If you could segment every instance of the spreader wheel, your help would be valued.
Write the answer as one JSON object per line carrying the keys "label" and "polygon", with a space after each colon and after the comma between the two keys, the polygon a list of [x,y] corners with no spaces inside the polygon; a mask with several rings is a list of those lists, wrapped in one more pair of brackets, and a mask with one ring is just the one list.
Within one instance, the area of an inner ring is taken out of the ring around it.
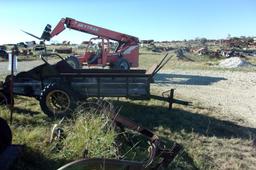
{"label": "spreader wheel", "polygon": [[47,86],[46,86],[41,95],[39,100],[42,111],[50,117],[62,117],[70,115],[74,110],[76,106],[76,100],[71,90],[68,89],[64,87],[61,87],[55,84],[51,84]]}

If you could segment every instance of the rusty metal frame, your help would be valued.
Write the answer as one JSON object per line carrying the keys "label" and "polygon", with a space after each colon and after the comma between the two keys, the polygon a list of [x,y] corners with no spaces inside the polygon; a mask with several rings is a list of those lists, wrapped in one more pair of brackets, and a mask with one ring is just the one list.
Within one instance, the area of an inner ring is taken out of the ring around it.
{"label": "rusty metal frame", "polygon": [[152,170],[156,170],[169,167],[168,166],[180,152],[182,150],[182,146],[178,143],[174,142],[173,146],[169,149],[164,146],[158,136],[150,130],[144,127],[143,127],[124,116],[120,115],[118,112],[114,111],[112,104],[106,101],[100,100],[95,101],[97,102],[93,102],[97,109],[103,108],[108,110],[105,113],[115,124],[118,127],[123,130],[126,128],[133,131],[137,132],[147,138],[149,142],[149,146],[148,150],[149,152],[147,161],[142,162],[138,161],[122,160],[117,159],[95,158],[89,158],[85,155],[85,159],[79,160],[74,161],[63,166],[58,170],[67,170],[71,167],[77,165],[89,164],[93,162],[98,164],[102,163],[103,164],[117,164],[125,166],[125,169],[134,169],[136,166],[139,169]]}

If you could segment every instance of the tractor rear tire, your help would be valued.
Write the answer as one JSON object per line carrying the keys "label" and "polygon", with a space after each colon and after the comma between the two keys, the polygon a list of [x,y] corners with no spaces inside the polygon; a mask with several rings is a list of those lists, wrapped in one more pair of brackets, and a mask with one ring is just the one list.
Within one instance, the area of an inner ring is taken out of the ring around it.
{"label": "tractor rear tire", "polygon": [[65,59],[68,64],[74,69],[81,69],[81,65],[79,59],[77,57],[73,56],[69,56]]}
{"label": "tractor rear tire", "polygon": [[41,108],[44,113],[50,117],[54,117],[59,118],[69,116],[73,113],[76,107],[76,98],[73,93],[72,91],[65,87],[54,84],[49,84],[51,85],[46,86],[42,92],[40,96],[39,101]]}
{"label": "tractor rear tire", "polygon": [[12,133],[10,128],[6,121],[0,117],[0,153],[2,153],[6,148],[7,147],[10,145],[11,145],[12,141]]}
{"label": "tractor rear tire", "polygon": [[126,59],[122,58],[123,59],[119,59],[114,65],[114,69],[125,70],[129,70],[130,69],[130,65],[128,61]]}

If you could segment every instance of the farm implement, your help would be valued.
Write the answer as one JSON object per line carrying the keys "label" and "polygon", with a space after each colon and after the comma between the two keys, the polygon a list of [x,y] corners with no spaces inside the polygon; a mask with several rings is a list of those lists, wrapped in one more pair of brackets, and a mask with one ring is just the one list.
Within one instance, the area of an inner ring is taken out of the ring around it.
{"label": "farm implement", "polygon": [[[154,77],[165,65],[171,58],[166,54],[160,62],[147,70],[137,69],[130,69],[130,67],[138,67],[138,39],[135,37],[94,26],[68,18],[61,20],[51,33],[51,26],[47,25],[41,37],[37,37],[29,33],[28,34],[43,41],[47,41],[64,30],[65,26],[69,28],[95,35],[100,39],[101,48],[99,54],[87,51],[84,55],[78,59],[74,55],[65,59],[57,53],[46,53],[46,47],[44,52],[40,55],[44,63],[30,70],[13,75],[13,62],[12,65],[12,74],[7,76],[3,82],[0,82],[0,105],[6,105],[11,106],[11,119],[14,102],[14,96],[21,96],[32,97],[37,99],[43,112],[50,117],[59,118],[67,117],[72,115],[77,107],[89,101],[95,101],[92,105],[104,106],[97,101],[103,101],[109,103],[103,98],[116,98],[123,97],[133,100],[148,100],[153,99],[165,101],[169,103],[169,110],[174,103],[186,105],[190,103],[185,101],[174,99],[174,89],[163,92],[162,96],[151,94],[150,87],[154,81]],[[119,159],[87,158],[85,154],[84,159],[75,161],[61,167],[60,170],[84,169],[100,169],[113,170],[118,169],[129,170],[127,169],[156,170],[166,168],[173,160],[182,148],[180,145],[174,142],[170,149],[164,146],[158,136],[148,129],[141,126],[110,109],[108,116],[114,123],[115,128],[117,127],[122,131],[121,136],[128,129],[136,132],[144,136],[147,140],[149,145],[148,150],[148,158],[144,161],[134,161]],[[7,150],[12,146],[12,135],[9,127],[6,122],[1,120],[0,125],[0,161],[0,167],[6,163],[14,160],[11,153]],[[115,69],[82,69],[81,62],[88,65],[105,66],[107,65]],[[118,45],[114,53],[110,53],[110,40],[118,41]],[[12,52],[12,62],[15,53],[15,49]],[[107,49],[103,47],[107,45]],[[88,44],[93,46],[93,43]],[[91,100],[97,98],[97,100]]]}
{"label": "farm implement", "polygon": [[159,64],[154,66],[148,70],[122,70],[100,69],[75,69],[64,59],[59,55],[55,53],[47,54],[47,56],[54,55],[59,57],[59,61],[54,64],[49,63],[44,55],[41,57],[44,62],[44,64],[38,66],[28,71],[19,73],[13,77],[13,83],[11,83],[12,79],[11,76],[7,76],[4,82],[1,83],[0,91],[1,103],[11,104],[10,86],[13,85],[13,95],[33,97],[39,100],[42,111],[50,117],[54,116],[59,117],[70,115],[79,103],[93,97],[101,98],[108,97],[124,97],[135,100],[148,100],[152,98],[169,102],[169,107],[171,108],[173,103],[188,105],[190,103],[179,100],[173,99],[174,91],[172,88],[168,93],[164,92],[165,96],[158,96],[150,93],[150,86],[156,73],[172,58],[167,55],[163,58]]}
{"label": "farm implement", "polygon": [[[65,165],[57,170],[66,170],[81,169],[86,170],[92,169],[99,170],[97,169],[114,170],[134,170],[132,169],[141,170],[155,170],[166,169],[168,166],[180,152],[182,150],[182,146],[175,142],[172,142],[172,146],[170,148],[166,147],[157,135],[150,130],[141,126],[127,118],[121,115],[114,111],[112,104],[105,101],[98,100],[97,104],[93,106],[104,111],[108,116],[115,124],[116,129],[121,130],[118,137],[123,136],[124,140],[125,138],[127,144],[132,143],[132,139],[128,139],[126,135],[126,129],[132,131],[136,132],[146,138],[148,143],[149,147],[147,148],[148,156],[145,160],[141,161],[134,161],[122,159],[91,158],[88,158],[86,154],[84,154],[84,158],[79,160],[74,161]],[[130,147],[134,147],[136,144],[135,145]]]}
{"label": "farm implement", "polygon": [[[89,170],[93,169],[98,170],[134,170],[132,169],[141,170],[155,170],[166,169],[173,160],[175,159],[182,149],[182,146],[177,143],[172,141],[171,147],[167,147],[161,140],[157,135],[150,130],[141,126],[127,118],[119,114],[113,109],[113,105],[111,103],[101,100],[97,100],[90,109],[96,108],[98,111],[103,110],[102,114],[106,114],[111,121],[111,125],[119,132],[117,137],[120,139],[123,138],[125,143],[134,149],[136,146],[131,138],[126,137],[127,130],[133,131],[141,135],[146,139],[149,146],[145,149],[145,153],[149,153],[148,154],[147,158],[143,160],[126,160],[121,157],[117,159],[97,158],[89,158],[87,155],[88,151],[87,149],[81,150],[81,155],[83,155],[83,158],[69,163],[59,168],[58,170],[75,170],[79,169],[84,170]],[[18,157],[22,155],[23,147],[25,146],[19,145],[12,145],[12,133],[7,123],[4,119],[0,118],[0,159],[0,168],[4,170],[8,170],[13,163]],[[56,140],[60,142],[65,138],[62,136],[67,136],[70,134],[63,134],[66,132],[60,127],[54,125],[52,130],[52,134],[55,134],[55,137],[51,137],[50,141]],[[120,145],[118,148],[121,149]],[[60,122],[64,121],[62,119]]]}

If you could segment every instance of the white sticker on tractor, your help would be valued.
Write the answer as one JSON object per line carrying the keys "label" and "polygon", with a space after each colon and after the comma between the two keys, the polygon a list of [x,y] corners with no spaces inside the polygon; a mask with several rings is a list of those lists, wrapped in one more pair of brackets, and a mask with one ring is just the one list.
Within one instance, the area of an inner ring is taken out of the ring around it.
{"label": "white sticker on tractor", "polygon": [[12,63],[12,54],[10,52],[9,54],[8,58],[9,64],[8,65],[8,69],[10,72],[12,68],[12,64],[13,64],[13,71],[16,72],[17,72],[17,58],[18,57],[14,56],[14,59]]}

